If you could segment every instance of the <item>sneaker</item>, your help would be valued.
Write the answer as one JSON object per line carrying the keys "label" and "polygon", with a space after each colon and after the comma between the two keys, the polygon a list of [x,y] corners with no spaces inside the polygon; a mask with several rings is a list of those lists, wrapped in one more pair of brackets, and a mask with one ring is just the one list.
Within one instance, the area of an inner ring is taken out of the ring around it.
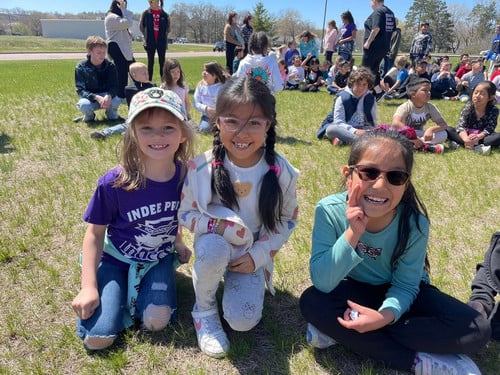
{"label": "sneaker", "polygon": [[345,143],[344,142],[338,138],[336,137],[332,139],[332,144],[334,147],[341,146]]}
{"label": "sneaker", "polygon": [[450,148],[451,150],[455,150],[458,149],[459,145],[457,142],[453,141],[451,141],[450,144]]}
{"label": "sneaker", "polygon": [[90,137],[93,139],[102,140],[106,138],[106,135],[101,131],[95,131],[90,133]]}
{"label": "sneaker", "polygon": [[83,116],[85,117],[83,117],[83,121],[88,124],[91,123],[93,123],[95,120],[95,114],[94,114],[90,117]]}
{"label": "sneaker", "polygon": [[218,312],[213,310],[205,312],[192,312],[193,319],[196,331],[198,345],[202,352],[213,358],[220,358],[225,356],[229,350],[230,343],[225,332],[222,327]]}
{"label": "sneaker", "polygon": [[308,322],[306,332],[306,340],[309,345],[315,348],[322,349],[327,348],[336,344],[336,341],[330,337],[320,331],[314,326]]}
{"label": "sneaker", "polygon": [[444,149],[445,149],[443,144],[439,144],[431,145],[425,144],[422,148],[423,151],[431,153],[442,154],[444,153]]}
{"label": "sneaker", "polygon": [[473,150],[474,152],[479,154],[486,155],[490,155],[491,151],[491,146],[479,145],[478,145],[473,148]]}
{"label": "sneaker", "polygon": [[415,366],[415,375],[446,375],[450,374],[457,375],[482,375],[476,364],[467,356],[460,354],[437,354],[423,353],[419,352],[417,355],[417,360],[419,361]]}

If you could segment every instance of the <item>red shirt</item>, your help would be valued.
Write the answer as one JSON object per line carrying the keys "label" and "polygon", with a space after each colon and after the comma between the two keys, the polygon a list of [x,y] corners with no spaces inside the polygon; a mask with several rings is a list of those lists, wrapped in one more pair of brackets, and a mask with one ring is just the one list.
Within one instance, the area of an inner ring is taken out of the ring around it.
{"label": "red shirt", "polygon": [[462,65],[458,70],[456,74],[457,79],[458,78],[461,78],[464,74],[472,70],[473,69],[466,66],[468,65]]}
{"label": "red shirt", "polygon": [[151,10],[151,11],[153,18],[153,24],[154,36],[157,41],[159,33],[160,19],[161,9],[157,9],[159,10]]}
{"label": "red shirt", "polygon": [[500,75],[500,70],[498,67],[497,70],[493,72],[489,80],[492,81],[493,81],[493,80],[496,76]]}

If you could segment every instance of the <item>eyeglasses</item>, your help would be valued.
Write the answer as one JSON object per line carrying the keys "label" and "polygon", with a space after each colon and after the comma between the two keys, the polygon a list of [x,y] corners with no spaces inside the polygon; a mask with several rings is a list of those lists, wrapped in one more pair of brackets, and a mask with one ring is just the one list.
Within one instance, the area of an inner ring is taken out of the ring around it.
{"label": "eyeglasses", "polygon": [[361,165],[353,165],[348,168],[355,170],[361,180],[369,182],[374,181],[383,173],[385,174],[387,180],[391,185],[400,186],[406,183],[410,177],[409,173],[405,171],[396,170],[388,171],[384,171],[374,167],[365,166]]}
{"label": "eyeglasses", "polygon": [[269,122],[269,120],[265,118],[252,118],[243,120],[233,117],[228,117],[220,116],[218,117],[220,125],[228,132],[233,133],[241,132],[244,127],[249,134],[258,134],[266,131],[266,128]]}

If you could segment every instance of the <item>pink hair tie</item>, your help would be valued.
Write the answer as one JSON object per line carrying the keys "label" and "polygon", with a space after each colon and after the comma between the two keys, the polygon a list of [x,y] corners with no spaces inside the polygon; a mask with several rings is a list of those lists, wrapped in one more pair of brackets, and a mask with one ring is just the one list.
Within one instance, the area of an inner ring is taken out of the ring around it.
{"label": "pink hair tie", "polygon": [[211,161],[212,167],[216,168],[216,167],[224,164],[222,163],[224,162],[220,161],[213,160]]}
{"label": "pink hair tie", "polygon": [[275,173],[277,175],[279,175],[281,170],[279,166],[270,166],[269,169]]}

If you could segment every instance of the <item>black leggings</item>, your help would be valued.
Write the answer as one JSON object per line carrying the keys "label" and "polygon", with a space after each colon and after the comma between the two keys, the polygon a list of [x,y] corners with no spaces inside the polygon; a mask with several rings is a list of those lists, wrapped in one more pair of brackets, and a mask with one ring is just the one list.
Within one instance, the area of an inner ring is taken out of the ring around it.
{"label": "black leggings", "polygon": [[409,372],[413,364],[416,352],[447,353],[469,353],[478,351],[488,342],[491,332],[490,324],[482,315],[467,305],[427,284],[421,283],[419,293],[408,311],[397,321],[378,330],[362,333],[345,328],[338,323],[337,317],[342,317],[347,307],[347,299],[370,308],[379,309],[389,287],[388,284],[375,286],[345,278],[331,293],[323,293],[313,287],[308,288],[300,297],[300,308],[305,320],[313,325],[321,331],[360,355],[382,361],[389,367]]}
{"label": "black leggings", "polygon": [[[487,136],[481,141],[478,143],[481,143],[485,145],[485,146],[500,147],[500,133],[498,133],[494,132]],[[452,141],[454,141],[460,145],[464,146],[464,142],[454,127],[448,126],[446,130],[448,135],[448,139]]]}
{"label": "black leggings", "polygon": [[155,57],[155,53],[158,52],[158,59],[160,71],[160,80],[163,74],[163,70],[165,59],[167,47],[165,46],[160,46],[156,45],[150,47],[149,44],[146,48],[148,62],[148,66],[149,80],[152,81],[153,79],[154,67]]}
{"label": "black leggings", "polygon": [[135,59],[131,61],[126,60],[117,43],[111,41],[108,45],[108,53],[116,67],[118,79],[118,97],[125,98],[125,94],[124,90],[128,83],[129,71],[129,65],[135,61]]}

